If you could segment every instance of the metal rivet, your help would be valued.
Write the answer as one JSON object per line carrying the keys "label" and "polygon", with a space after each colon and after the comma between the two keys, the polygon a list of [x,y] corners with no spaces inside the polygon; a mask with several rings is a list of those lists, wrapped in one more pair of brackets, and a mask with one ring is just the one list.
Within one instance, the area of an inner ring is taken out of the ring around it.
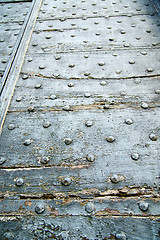
{"label": "metal rivet", "polygon": [[72,139],[70,138],[65,138],[64,141],[66,145],[70,145],[72,143]]}
{"label": "metal rivet", "polygon": [[90,74],[90,72],[86,72],[85,71],[84,76],[89,76]]}
{"label": "metal rivet", "polygon": [[147,55],[147,52],[143,52],[145,51],[141,52],[142,55]]}
{"label": "metal rivet", "polygon": [[129,125],[133,124],[133,120],[128,118],[128,119],[125,120],[125,123]]}
{"label": "metal rivet", "polygon": [[118,232],[115,234],[116,240],[126,240],[127,238],[125,233],[121,231],[122,232]]}
{"label": "metal rivet", "polygon": [[5,60],[0,61],[5,64],[6,62],[7,64],[7,60],[3,59]]}
{"label": "metal rivet", "polygon": [[108,83],[105,81],[101,81],[100,84],[102,86],[104,86]]}
{"label": "metal rivet", "polygon": [[14,124],[10,124],[8,127],[9,130],[11,130],[15,129],[15,125]]}
{"label": "metal rivet", "polygon": [[140,37],[136,37],[136,40],[140,40],[141,38]]}
{"label": "metal rivet", "polygon": [[36,43],[32,43],[32,46],[36,47],[38,44]]}
{"label": "metal rivet", "polygon": [[75,64],[69,64],[70,69],[71,68],[75,67]]}
{"label": "metal rivet", "polygon": [[122,72],[122,70],[117,70],[116,72],[117,74],[121,74]]}
{"label": "metal rivet", "polygon": [[130,44],[127,44],[127,43],[122,46],[126,47],[130,47]]}
{"label": "metal rivet", "polygon": [[49,98],[52,100],[56,99],[56,95],[51,95]]}
{"label": "metal rivet", "polygon": [[131,155],[131,158],[136,161],[139,159],[139,154],[137,152],[133,152]]}
{"label": "metal rivet", "polygon": [[121,96],[125,96],[126,94],[123,90],[120,94]]}
{"label": "metal rivet", "polygon": [[45,128],[47,128],[51,126],[51,123],[48,121],[44,123],[43,126]]}
{"label": "metal rivet", "polygon": [[102,35],[99,33],[94,34],[97,36],[98,36]]}
{"label": "metal rivet", "polygon": [[40,68],[39,69],[43,70],[43,69],[47,68],[43,65],[42,65],[38,67]]}
{"label": "metal rivet", "polygon": [[93,124],[94,123],[90,120],[89,120],[85,122],[85,124],[87,127],[91,127]]}
{"label": "metal rivet", "polygon": [[114,38],[109,38],[109,41],[114,41]]}
{"label": "metal rivet", "polygon": [[153,72],[155,70],[153,68],[149,68],[148,67],[147,72]]}
{"label": "metal rivet", "polygon": [[145,201],[141,201],[143,202],[139,202],[139,206],[140,210],[145,211],[147,211],[149,207],[149,204]]}
{"label": "metal rivet", "polygon": [[33,106],[29,106],[28,108],[28,112],[34,112],[35,110]]}
{"label": "metal rivet", "polygon": [[160,94],[160,89],[156,90],[155,91],[156,94]]}
{"label": "metal rivet", "polygon": [[28,75],[24,74],[22,78],[24,80],[28,79]]}
{"label": "metal rivet", "polygon": [[40,162],[43,164],[47,164],[50,160],[49,157],[45,156],[44,156],[40,158]]}
{"label": "metal rivet", "polygon": [[35,87],[37,89],[41,88],[42,84],[36,84]]}
{"label": "metal rivet", "polygon": [[65,186],[69,186],[71,184],[72,180],[70,177],[67,177],[65,178],[60,182]]}
{"label": "metal rivet", "polygon": [[88,58],[90,56],[88,55],[84,55],[84,58]]}
{"label": "metal rivet", "polygon": [[95,211],[95,206],[93,202],[88,202],[85,207],[85,211],[88,211],[86,212],[91,213]]}
{"label": "metal rivet", "polygon": [[67,105],[62,108],[64,111],[70,111],[71,109],[69,105]]}
{"label": "metal rivet", "polygon": [[38,214],[40,214],[44,212],[45,211],[45,207],[43,203],[38,203],[35,208],[35,212]]}
{"label": "metal rivet", "polygon": [[97,49],[102,49],[102,46],[97,46]]}
{"label": "metal rivet", "polygon": [[141,105],[141,106],[143,109],[147,109],[149,107],[147,103],[143,102]]}
{"label": "metal rivet", "polygon": [[46,39],[51,39],[51,36],[46,36]]}
{"label": "metal rivet", "polygon": [[135,64],[135,61],[134,60],[130,60],[129,63],[130,64]]}
{"label": "metal rivet", "polygon": [[15,183],[17,187],[18,186],[22,186],[24,182],[23,178],[17,178]]}
{"label": "metal rivet", "polygon": [[30,139],[26,139],[23,144],[26,146],[29,146],[31,144],[32,140]]}
{"label": "metal rivet", "polygon": [[68,82],[68,87],[73,87],[74,85],[73,81],[72,83],[71,81],[69,84]]}
{"label": "metal rivet", "polygon": [[22,100],[22,97],[20,96],[16,98],[16,101],[19,102]]}
{"label": "metal rivet", "polygon": [[115,141],[115,138],[112,136],[107,136],[106,138],[107,142],[110,142],[111,143]]}
{"label": "metal rivet", "polygon": [[91,94],[90,93],[86,93],[83,95],[87,98],[91,97]]}
{"label": "metal rivet", "polygon": [[7,159],[1,156],[0,157],[0,164],[1,166],[4,162],[5,163],[6,160]]}
{"label": "metal rivet", "polygon": [[105,109],[110,109],[110,106],[106,104],[102,107]]}
{"label": "metal rivet", "polygon": [[156,134],[152,133],[149,135],[149,138],[153,141],[157,141],[158,137]]}
{"label": "metal rivet", "polygon": [[33,60],[31,57],[27,59],[28,62],[32,62]]}
{"label": "metal rivet", "polygon": [[120,31],[121,34],[125,34],[127,32],[123,30]]}
{"label": "metal rivet", "polygon": [[100,66],[104,66],[106,64],[103,62],[99,62],[98,65]]}
{"label": "metal rivet", "polygon": [[96,161],[95,160],[95,156],[91,154],[88,154],[86,157],[86,159],[90,162]]}
{"label": "metal rivet", "polygon": [[118,183],[120,180],[119,176],[116,174],[115,174],[111,176],[110,179],[112,183]]}
{"label": "metal rivet", "polygon": [[55,56],[55,60],[60,60],[61,58],[61,56]]}

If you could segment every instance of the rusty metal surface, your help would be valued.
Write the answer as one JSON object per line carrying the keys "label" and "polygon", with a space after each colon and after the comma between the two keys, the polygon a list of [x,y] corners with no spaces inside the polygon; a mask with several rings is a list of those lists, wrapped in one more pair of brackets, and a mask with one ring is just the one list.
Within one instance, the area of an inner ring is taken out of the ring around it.
{"label": "rusty metal surface", "polygon": [[141,0],[137,1],[85,1],[62,0],[56,1],[43,0],[39,13],[18,79],[0,138],[0,239],[28,239],[105,240],[109,239],[122,240],[158,240],[160,236],[160,218],[159,191],[160,175],[159,171],[160,149],[159,145],[160,133],[160,98],[160,32],[159,5],[158,1]]}

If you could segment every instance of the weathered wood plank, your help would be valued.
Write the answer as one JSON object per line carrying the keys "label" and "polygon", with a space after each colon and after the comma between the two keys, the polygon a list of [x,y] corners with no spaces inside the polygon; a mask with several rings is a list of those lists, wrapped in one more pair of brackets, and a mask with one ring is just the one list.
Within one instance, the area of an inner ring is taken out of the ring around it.
{"label": "weathered wood plank", "polygon": [[122,236],[124,239],[128,238],[131,240],[152,240],[150,239],[159,240],[159,219],[155,220],[143,218],[121,217],[115,217],[111,218],[107,217],[91,217],[77,216],[49,218],[44,217],[34,217],[26,218],[28,217],[23,217],[19,219],[13,217],[3,218],[1,220],[0,227],[1,231],[0,235],[2,239],[14,239],[20,240],[37,239],[41,240],[48,239],[56,239],[77,240],[75,239],[84,240],[91,240],[95,239],[102,240],[112,239],[115,240],[119,233],[124,232]]}

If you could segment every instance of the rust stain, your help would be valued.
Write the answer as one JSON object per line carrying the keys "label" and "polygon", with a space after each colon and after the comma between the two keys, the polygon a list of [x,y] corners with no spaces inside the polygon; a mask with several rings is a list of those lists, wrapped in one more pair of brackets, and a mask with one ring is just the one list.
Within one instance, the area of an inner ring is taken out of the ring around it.
{"label": "rust stain", "polygon": [[31,201],[27,201],[26,200],[25,205],[31,207],[33,203]]}
{"label": "rust stain", "polygon": [[106,208],[107,209],[105,209],[101,211],[96,212],[95,214],[96,216],[107,215],[119,215],[117,216],[121,215],[125,215],[127,214],[123,214],[118,211],[118,210]]}
{"label": "rust stain", "polygon": [[85,165],[84,164],[82,165],[72,166],[71,169],[79,169],[86,168],[90,165],[89,164]]}

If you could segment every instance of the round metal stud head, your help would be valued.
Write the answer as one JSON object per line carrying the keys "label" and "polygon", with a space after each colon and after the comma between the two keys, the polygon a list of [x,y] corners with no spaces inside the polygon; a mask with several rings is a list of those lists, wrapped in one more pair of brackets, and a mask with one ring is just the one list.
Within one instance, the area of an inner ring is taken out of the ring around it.
{"label": "round metal stud head", "polygon": [[5,163],[6,160],[7,159],[2,156],[0,156],[0,164],[1,166],[4,162]]}
{"label": "round metal stud head", "polygon": [[149,135],[150,140],[155,141],[157,141],[158,137],[156,134],[152,133]]}
{"label": "round metal stud head", "polygon": [[70,107],[71,106],[67,105],[63,107],[63,110],[66,111],[70,111]]}
{"label": "round metal stud head", "polygon": [[28,79],[28,75],[24,74],[22,78],[24,80]]}
{"label": "round metal stud head", "polygon": [[16,101],[19,102],[23,99],[22,98],[20,95],[19,97],[17,97]]}
{"label": "round metal stud head", "polygon": [[99,62],[98,65],[100,66],[104,66],[106,64],[103,62]]}
{"label": "round metal stud head", "polygon": [[115,174],[111,176],[110,179],[112,183],[118,183],[120,180],[118,175],[116,174]]}
{"label": "round metal stud head", "polygon": [[51,126],[51,123],[49,122],[45,122],[43,125],[44,128],[47,128]]}
{"label": "round metal stud head", "polygon": [[41,88],[42,84],[38,83],[40,84],[36,84],[35,87],[37,89]]}
{"label": "round metal stud head", "polygon": [[40,158],[40,162],[43,164],[47,164],[50,160],[49,157],[45,156],[44,156]]}
{"label": "round metal stud head", "polygon": [[70,145],[72,143],[72,139],[70,138],[65,138],[64,141],[66,145]]}
{"label": "round metal stud head", "polygon": [[128,119],[125,120],[125,123],[129,125],[131,125],[133,122],[133,120],[128,118]]}
{"label": "round metal stud head", "polygon": [[69,84],[68,82],[68,87],[73,87],[74,85],[74,83],[70,82]]}
{"label": "round metal stud head", "polygon": [[135,152],[131,154],[131,158],[136,161],[139,159],[139,154],[136,152]]}
{"label": "round metal stud head", "polygon": [[153,72],[155,70],[153,68],[149,68],[148,67],[147,72]]}
{"label": "round metal stud head", "polygon": [[102,86],[104,86],[108,83],[105,81],[101,81],[100,84]]}
{"label": "round metal stud head", "polygon": [[118,232],[115,234],[116,240],[126,240],[127,239],[126,234],[122,231],[120,232]]}
{"label": "round metal stud head", "polygon": [[11,130],[15,129],[15,125],[14,124],[10,124],[8,127],[9,130]]}
{"label": "round metal stud head", "polygon": [[33,106],[29,106],[28,108],[28,112],[34,112],[35,110]]}
{"label": "round metal stud head", "polygon": [[88,98],[92,95],[90,93],[86,93],[83,95],[87,98]]}
{"label": "round metal stud head", "polygon": [[88,211],[86,212],[91,213],[95,211],[95,206],[93,202],[88,202],[85,207],[85,211]]}
{"label": "round metal stud head", "polygon": [[147,103],[143,102],[141,105],[141,106],[143,109],[147,109],[149,107]]}
{"label": "round metal stud head", "polygon": [[69,186],[70,185],[72,181],[70,177],[67,177],[65,178],[60,182],[65,186]]}
{"label": "round metal stud head", "polygon": [[95,160],[95,156],[91,154],[88,154],[86,157],[86,159],[90,162],[96,161]]}
{"label": "round metal stud head", "polygon": [[17,178],[15,183],[17,187],[18,186],[22,186],[24,182],[23,178]]}
{"label": "round metal stud head", "polygon": [[140,210],[145,211],[147,211],[149,207],[149,204],[145,201],[141,201],[143,202],[139,202],[139,206]]}
{"label": "round metal stud head", "polygon": [[111,143],[115,141],[115,138],[112,136],[107,136],[106,139],[107,142]]}
{"label": "round metal stud head", "polygon": [[56,99],[56,94],[55,96],[54,94],[50,96],[51,101],[52,100]]}
{"label": "round metal stud head", "polygon": [[38,203],[35,208],[35,212],[38,214],[40,214],[44,212],[45,211],[45,207],[43,203]]}
{"label": "round metal stud head", "polygon": [[85,122],[85,124],[87,127],[91,127],[93,124],[94,123],[90,120],[89,120]]}
{"label": "round metal stud head", "polygon": [[24,142],[25,147],[26,146],[29,146],[31,143],[32,142],[31,139],[26,139]]}

